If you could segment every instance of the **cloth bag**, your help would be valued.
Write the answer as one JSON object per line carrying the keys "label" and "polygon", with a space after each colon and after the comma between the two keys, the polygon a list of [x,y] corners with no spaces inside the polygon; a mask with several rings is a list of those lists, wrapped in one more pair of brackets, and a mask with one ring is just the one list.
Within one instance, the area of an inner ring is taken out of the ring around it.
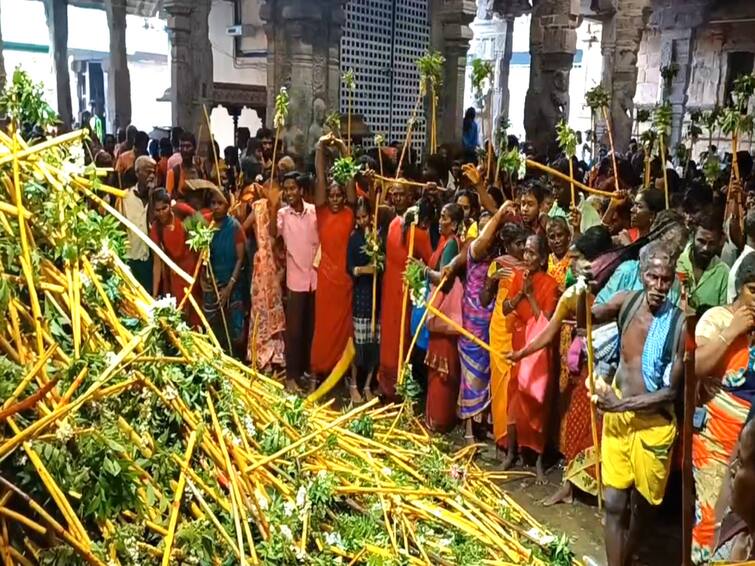
{"label": "cloth bag", "polygon": [[[434,308],[462,327],[462,305],[464,290],[460,280],[456,278],[451,289],[448,293],[444,293],[440,292],[433,303]],[[427,318],[427,327],[430,332],[449,335],[458,335],[459,331],[436,316],[430,311]],[[431,285],[430,296],[432,296],[435,286]]]}
{"label": "cloth bag", "polygon": [[[548,384],[549,357],[551,353],[550,348],[545,348],[520,360],[517,374],[519,389],[540,403],[544,402],[546,395]],[[548,323],[548,319],[541,313],[538,317],[530,319],[527,323],[525,330],[525,342],[529,343],[544,330]]]}

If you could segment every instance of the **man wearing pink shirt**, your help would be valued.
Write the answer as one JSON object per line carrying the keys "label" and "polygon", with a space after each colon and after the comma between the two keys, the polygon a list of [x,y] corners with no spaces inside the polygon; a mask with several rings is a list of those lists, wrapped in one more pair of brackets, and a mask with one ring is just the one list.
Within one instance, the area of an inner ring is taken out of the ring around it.
{"label": "man wearing pink shirt", "polygon": [[314,326],[314,298],[317,285],[317,272],[315,262],[320,243],[317,227],[317,219],[314,205],[303,201],[302,195],[301,174],[296,171],[284,175],[283,186],[283,196],[287,205],[278,210],[276,223],[277,235],[281,237],[286,247],[286,283],[287,293],[286,316],[286,361],[287,383],[290,387],[299,381],[310,368],[310,352]]}

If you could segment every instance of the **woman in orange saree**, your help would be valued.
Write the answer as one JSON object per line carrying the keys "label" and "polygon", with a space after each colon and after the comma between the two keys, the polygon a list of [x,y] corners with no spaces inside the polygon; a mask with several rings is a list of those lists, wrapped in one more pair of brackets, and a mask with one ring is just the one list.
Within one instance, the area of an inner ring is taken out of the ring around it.
{"label": "woman in orange saree", "polygon": [[755,348],[751,335],[755,327],[755,255],[749,254],[742,262],[735,278],[737,297],[733,304],[711,308],[700,319],[696,327],[695,373],[703,385],[712,385],[717,392],[705,403],[700,425],[693,435],[692,456],[696,496],[696,524],[693,529],[692,559],[696,564],[709,563],[715,545],[717,528],[725,510],[719,503],[719,498],[737,443],[738,438],[755,398]]}
{"label": "woman in orange saree", "polygon": [[505,254],[492,262],[481,298],[482,305],[487,305],[495,299],[495,303],[490,322],[490,369],[491,373],[490,388],[490,406],[494,437],[498,446],[503,446],[503,440],[506,435],[508,407],[508,386],[513,366],[505,356],[512,351],[512,332],[506,317],[503,313],[503,303],[509,295],[509,288],[515,269],[522,267],[523,251],[527,233],[517,223],[505,223],[501,229],[501,233]]}
{"label": "woman in orange saree", "polygon": [[[353,179],[344,186],[334,181],[327,185],[324,148],[328,144],[337,146],[342,155],[347,155],[347,149],[342,141],[335,138],[331,135],[322,137],[316,146],[317,182],[315,196],[315,202],[321,250],[321,257],[318,269],[318,283],[315,295],[315,319],[310,361],[312,371],[315,376],[328,374],[337,364],[353,332],[353,323],[351,311],[352,291],[352,281],[347,269],[348,241],[354,226],[355,216],[352,208],[356,203],[355,185]],[[310,388],[314,388],[314,383],[310,383]]]}
{"label": "woman in orange saree", "polygon": [[[540,352],[518,361],[514,374],[517,378],[509,380],[509,400],[506,438],[507,446],[507,455],[503,465],[505,469],[513,466],[520,446],[528,448],[537,454],[536,472],[538,483],[546,482],[543,460],[547,419],[547,394],[551,365],[549,352]],[[559,295],[557,282],[545,272],[547,257],[547,246],[545,237],[531,234],[526,241],[524,251],[525,270],[517,269],[509,285],[508,296],[503,305],[503,311],[507,316],[512,333],[512,348],[516,350],[523,348],[529,335],[534,336],[547,325],[547,321],[555,310]]]}

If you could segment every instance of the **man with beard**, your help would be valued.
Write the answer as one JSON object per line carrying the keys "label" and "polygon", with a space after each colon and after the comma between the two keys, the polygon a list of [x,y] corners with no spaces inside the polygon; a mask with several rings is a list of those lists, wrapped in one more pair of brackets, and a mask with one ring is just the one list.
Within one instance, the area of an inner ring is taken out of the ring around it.
{"label": "man with beard", "polygon": [[711,214],[700,219],[700,222],[694,230],[692,241],[683,252],[678,261],[677,270],[684,280],[684,285],[687,289],[689,306],[700,314],[710,307],[726,304],[729,273],[729,268],[717,256],[721,249],[723,220],[719,214]]}
{"label": "man with beard", "polygon": [[181,156],[181,163],[173,167],[168,169],[166,179],[166,189],[173,198],[183,197],[187,181],[198,179],[207,179],[207,173],[203,162],[200,157],[196,155],[196,140],[194,135],[189,132],[183,132],[180,137],[179,148]]}
{"label": "man with beard", "polygon": [[683,379],[684,319],[682,311],[667,299],[674,279],[674,252],[663,241],[652,241],[641,250],[640,259],[643,291],[619,293],[605,304],[592,306],[595,323],[617,320],[620,334],[620,362],[613,384],[597,379],[594,402],[604,414],[601,448],[601,466],[606,509],[605,542],[609,566],[622,566],[630,561],[634,551],[643,509],[649,504],[657,507],[663,500],[670,468],[672,450],[677,431],[673,405],[679,393]]}

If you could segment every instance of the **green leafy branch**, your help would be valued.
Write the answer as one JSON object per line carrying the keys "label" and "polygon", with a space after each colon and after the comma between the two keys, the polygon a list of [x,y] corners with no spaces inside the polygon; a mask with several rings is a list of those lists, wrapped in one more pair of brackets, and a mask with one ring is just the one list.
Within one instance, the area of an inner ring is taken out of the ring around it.
{"label": "green leafy branch", "polygon": [[198,252],[209,252],[211,243],[216,230],[209,226],[202,215],[197,213],[186,218],[183,223],[188,237],[187,242],[188,247],[193,251]]}
{"label": "green leafy branch", "polygon": [[610,98],[606,89],[600,83],[593,88],[589,90],[585,93],[585,101],[588,107],[596,114],[600,109],[609,107]]}
{"label": "green leafy branch", "polygon": [[435,96],[442,85],[443,67],[446,59],[437,51],[429,51],[415,61],[419,71],[422,93],[425,94],[429,91]]}
{"label": "green leafy branch", "polygon": [[[475,91],[477,98],[483,98],[483,87],[490,85],[492,81],[493,71],[493,62],[480,59],[475,59],[472,61],[471,80],[472,89]],[[486,80],[489,85],[486,85]]]}
{"label": "green leafy branch", "polygon": [[516,147],[509,150],[501,152],[498,159],[498,168],[504,171],[508,174],[509,178],[513,178],[516,173],[518,180],[523,179],[526,173],[526,156]]}
{"label": "green leafy branch", "polygon": [[558,143],[561,149],[567,157],[572,157],[576,155],[577,143],[577,139],[576,132],[570,128],[565,120],[561,120],[556,127]]}
{"label": "green leafy branch", "polygon": [[279,93],[276,97],[275,102],[275,111],[273,123],[276,129],[280,129],[284,127],[288,117],[289,97],[286,87],[281,87]]}
{"label": "green leafy branch", "polygon": [[671,130],[672,116],[672,111],[670,103],[667,101],[655,107],[652,119],[653,126],[659,135],[668,136]]}
{"label": "green leafy branch", "polygon": [[347,185],[355,176],[359,171],[359,166],[354,160],[352,156],[347,156],[336,159],[330,171],[331,176],[335,182],[342,186]]}
{"label": "green leafy branch", "polygon": [[352,92],[356,89],[356,78],[353,70],[350,69],[343,73],[342,78],[342,82],[346,89]]}
{"label": "green leafy branch", "polygon": [[0,111],[10,119],[18,130],[27,125],[37,126],[44,129],[57,123],[58,117],[54,110],[44,99],[44,89],[41,83],[35,83],[23,69],[17,67],[13,73],[12,80],[7,84],[0,98]]}
{"label": "green leafy branch", "polygon": [[362,248],[362,250],[368,258],[370,265],[374,265],[376,270],[379,272],[384,270],[385,262],[385,254],[379,237],[375,231],[369,231],[366,236],[366,242]]}
{"label": "green leafy branch", "polygon": [[326,116],[325,124],[336,137],[340,137],[341,119],[341,114],[337,111],[332,111]]}

